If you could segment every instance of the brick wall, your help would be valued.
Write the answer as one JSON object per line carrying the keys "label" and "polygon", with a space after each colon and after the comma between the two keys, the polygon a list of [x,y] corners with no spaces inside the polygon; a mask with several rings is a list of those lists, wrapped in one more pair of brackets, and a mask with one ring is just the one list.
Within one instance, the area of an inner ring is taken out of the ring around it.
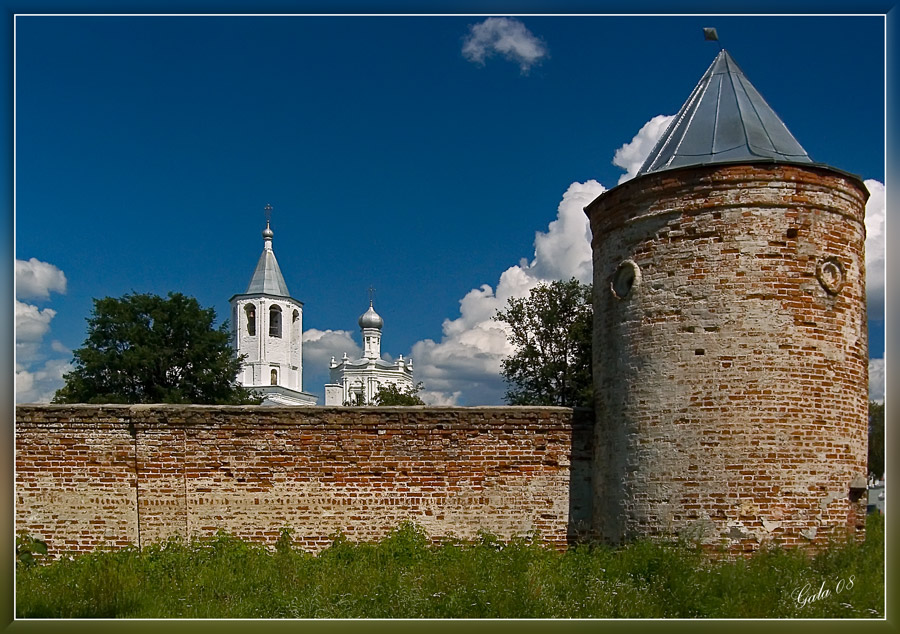
{"label": "brick wall", "polygon": [[641,177],[605,193],[585,209],[591,219],[594,277],[594,374],[597,403],[595,530],[611,542],[635,535],[676,533],[702,536],[707,542],[745,551],[772,539],[787,544],[818,543],[844,530],[862,530],[863,503],[853,485],[866,477],[867,409],[867,346],[865,305],[864,206],[868,194],[858,179],[827,169],[781,165],[736,165],[680,169]]}
{"label": "brick wall", "polygon": [[313,552],[326,547],[338,530],[352,540],[378,540],[406,519],[416,521],[435,539],[452,534],[466,539],[482,528],[507,538],[536,529],[547,543],[562,547],[590,527],[591,497],[592,419],[564,408],[273,408],[269,407],[22,405],[16,407],[16,528],[48,541],[52,553],[91,550],[101,545],[146,544],[173,536],[210,535],[221,528],[240,537],[272,544],[283,526],[291,526],[296,541]]}
{"label": "brick wall", "polygon": [[124,408],[93,407],[89,413],[78,407],[50,408],[18,406],[16,430],[16,530],[26,530],[35,537],[46,538],[54,551],[83,550],[86,544],[120,546],[138,541],[134,440],[129,431],[128,411]]}

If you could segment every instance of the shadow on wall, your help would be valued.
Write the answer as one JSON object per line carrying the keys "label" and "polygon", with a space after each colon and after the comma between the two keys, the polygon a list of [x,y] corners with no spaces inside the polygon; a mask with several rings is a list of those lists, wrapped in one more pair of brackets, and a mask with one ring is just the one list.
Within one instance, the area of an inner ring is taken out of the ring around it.
{"label": "shadow on wall", "polygon": [[594,429],[595,417],[593,408],[576,408],[573,413],[571,456],[569,476],[569,499],[567,541],[569,546],[592,540],[593,502],[593,465]]}

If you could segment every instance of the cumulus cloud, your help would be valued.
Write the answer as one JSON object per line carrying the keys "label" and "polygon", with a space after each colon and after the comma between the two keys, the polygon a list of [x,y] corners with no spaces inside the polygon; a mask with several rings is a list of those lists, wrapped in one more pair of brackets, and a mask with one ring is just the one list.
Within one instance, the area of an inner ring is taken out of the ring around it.
{"label": "cumulus cloud", "polygon": [[488,57],[498,54],[513,62],[518,63],[523,74],[527,74],[532,66],[548,55],[546,45],[528,30],[522,22],[509,18],[488,18],[482,22],[471,26],[469,32],[463,43],[462,54],[467,60],[483,66]]}
{"label": "cumulus cloud", "polygon": [[[583,183],[571,183],[559,205],[556,219],[549,224],[547,232],[536,232],[534,259],[525,260],[503,272],[495,288],[486,284],[470,291],[460,301],[460,317],[443,322],[441,341],[426,339],[413,345],[417,381],[424,382],[423,400],[432,405],[467,405],[500,404],[507,388],[500,374],[502,359],[512,353],[503,325],[491,320],[497,310],[505,307],[509,297],[525,297],[533,287],[542,282],[575,277],[584,282],[591,281],[592,269],[589,226],[583,208],[606,189],[594,180]],[[882,316],[884,308],[885,234],[885,201],[884,184],[869,179],[866,184],[871,194],[867,207],[867,274],[870,317]],[[636,135],[615,152],[613,163],[627,172],[618,179],[621,183],[633,178],[674,116],[658,115],[643,125]],[[870,367],[872,398],[884,399],[884,359],[874,359]]]}
{"label": "cumulus cloud", "polygon": [[54,265],[32,258],[28,260],[15,260],[16,297],[14,307],[15,312],[16,402],[49,402],[56,390],[63,386],[63,374],[71,369],[71,351],[58,341],[53,341],[49,347],[54,353],[67,355],[65,359],[55,358],[47,359],[44,340],[51,327],[51,322],[57,313],[50,307],[41,308],[35,305],[19,301],[18,297],[25,298],[49,299],[51,292],[66,293],[67,280],[63,272]]}
{"label": "cumulus cloud", "polygon": [[62,354],[68,355],[72,353],[72,351],[64,345],[58,340],[51,341],[51,349],[55,352]]}
{"label": "cumulus cloud", "polygon": [[886,203],[885,186],[881,182],[869,179],[864,182],[870,193],[870,197],[866,205],[866,275],[868,314],[868,319],[883,320],[885,308],[885,255],[886,245],[885,222]]}
{"label": "cumulus cloud", "polygon": [[54,265],[40,261],[35,258],[31,258],[26,261],[16,259],[15,267],[16,296],[23,298],[35,298],[48,299],[51,291],[62,293],[66,292],[67,281],[63,272]]}
{"label": "cumulus cloud", "polygon": [[[539,283],[574,277],[587,284],[592,278],[592,260],[589,225],[583,208],[604,191],[605,187],[593,179],[583,183],[573,182],[563,195],[555,218],[544,232],[536,232],[534,257],[509,268],[501,274],[496,289],[486,284],[470,291],[460,301],[459,318],[444,320],[440,342],[429,339],[417,342],[411,351],[415,361],[416,380],[424,383],[423,400],[433,405],[478,405],[501,404],[507,387],[500,373],[502,360],[514,351],[503,325],[491,319],[498,310],[505,308],[508,299],[524,297]],[[630,141],[615,151],[613,163],[627,171],[620,183],[634,176],[673,117],[660,115],[647,122]],[[479,42],[490,41],[486,34],[499,30],[500,26],[488,20],[472,28],[472,34],[466,44],[473,50],[467,57],[482,64],[488,50],[479,48]]]}
{"label": "cumulus cloud", "polygon": [[64,384],[63,375],[72,369],[71,363],[65,359],[50,359],[36,369],[29,369],[17,363],[15,377],[16,403],[49,403],[56,391]]}
{"label": "cumulus cloud", "polygon": [[657,115],[645,124],[641,128],[631,141],[625,144],[616,151],[612,163],[627,172],[619,177],[618,185],[635,177],[657,142],[673,119],[675,115]]}
{"label": "cumulus cloud", "polygon": [[358,358],[363,354],[360,346],[354,341],[350,332],[345,330],[319,330],[314,328],[305,331],[303,335],[303,368],[314,371],[318,368],[324,368],[327,372],[332,356],[339,360],[345,352],[352,359]]}
{"label": "cumulus cloud", "polygon": [[36,306],[15,300],[15,319],[16,343],[36,343],[41,341],[50,328],[50,323],[57,312],[50,308],[40,309]]}
{"label": "cumulus cloud", "polygon": [[869,359],[869,400],[883,403],[885,391],[885,367],[884,358],[879,359]]}
{"label": "cumulus cloud", "polygon": [[304,391],[319,395],[319,403],[324,404],[324,385],[330,382],[330,364],[332,357],[339,361],[345,352],[350,358],[357,359],[363,354],[359,345],[353,340],[351,332],[344,330],[321,330],[312,328],[303,332],[303,387]]}
{"label": "cumulus cloud", "polygon": [[[413,351],[415,381],[422,381],[425,389],[420,395],[428,405],[457,405],[500,404],[504,391],[504,383],[500,373],[500,361],[513,350],[507,340],[505,330],[498,324],[487,320],[476,323],[467,330],[461,329],[461,323],[472,316],[467,314],[454,321],[447,320],[444,324],[444,336],[440,342],[427,339],[414,344]],[[492,291],[481,307],[492,304],[494,297]],[[453,330],[458,330],[457,334],[447,334]]]}
{"label": "cumulus cloud", "polygon": [[504,308],[511,297],[525,297],[539,283],[574,277],[588,283],[592,277],[589,227],[583,208],[606,189],[596,181],[591,180],[585,183],[572,183],[564,194],[558,207],[556,219],[549,224],[547,232],[536,232],[534,257],[530,262],[526,259],[502,272],[495,289],[487,284],[468,292],[460,301],[460,317],[443,322],[442,337],[439,342],[429,339],[417,342],[413,347],[416,380],[424,383],[423,401],[435,405],[489,405],[502,403],[506,388],[500,373],[502,359],[513,352],[503,325],[492,319],[497,310]]}

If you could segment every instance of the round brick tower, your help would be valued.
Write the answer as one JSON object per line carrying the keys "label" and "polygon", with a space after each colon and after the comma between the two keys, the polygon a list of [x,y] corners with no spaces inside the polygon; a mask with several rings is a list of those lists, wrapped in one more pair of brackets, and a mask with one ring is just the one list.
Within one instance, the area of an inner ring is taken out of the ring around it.
{"label": "round brick tower", "polygon": [[845,531],[863,531],[867,456],[868,366],[865,297],[864,212],[868,192],[858,177],[813,162],[725,51],[721,51],[635,178],[601,195],[586,208],[592,231],[594,282],[594,381],[597,413],[595,471],[594,529],[601,538],[615,543],[635,536],[678,535],[737,550],[753,550],[766,541],[792,544],[819,543]]}

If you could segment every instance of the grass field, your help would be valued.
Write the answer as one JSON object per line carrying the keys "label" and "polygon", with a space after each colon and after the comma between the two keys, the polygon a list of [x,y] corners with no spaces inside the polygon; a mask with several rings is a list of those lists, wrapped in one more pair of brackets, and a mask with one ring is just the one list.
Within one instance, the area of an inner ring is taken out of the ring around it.
{"label": "grass field", "polygon": [[45,563],[19,563],[16,573],[16,613],[19,618],[131,617],[312,618],[686,618],[813,618],[832,617],[879,618],[884,616],[884,519],[874,514],[868,518],[866,541],[834,544],[813,557],[800,550],[772,548],[738,560],[709,555],[688,544],[640,542],[616,549],[585,544],[561,553],[524,538],[505,543],[486,533],[473,542],[447,541],[433,546],[419,527],[404,524],[378,544],[354,544],[339,536],[331,546],[316,557],[292,547],[286,530],[274,552],[223,534],[189,543],[174,541],[145,548],[92,553]]}

